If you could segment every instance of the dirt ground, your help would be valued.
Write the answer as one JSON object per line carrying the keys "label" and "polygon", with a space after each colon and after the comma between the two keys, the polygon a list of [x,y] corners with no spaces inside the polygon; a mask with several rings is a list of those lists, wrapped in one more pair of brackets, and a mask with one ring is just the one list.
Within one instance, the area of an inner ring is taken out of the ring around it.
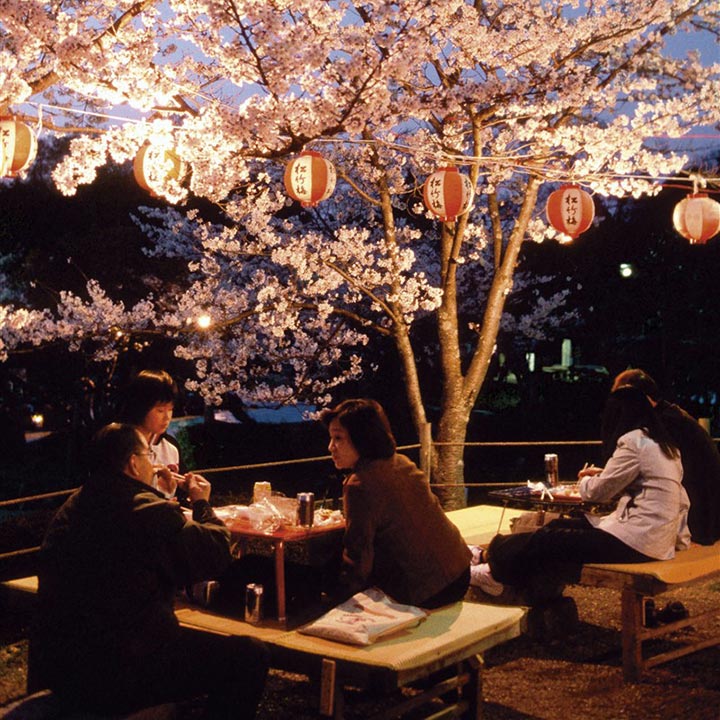
{"label": "dirt ground", "polygon": [[[536,642],[524,636],[486,652],[483,676],[485,720],[678,720],[720,720],[720,646],[713,647],[648,670],[639,683],[623,683],[619,641],[619,593],[613,590],[572,587],[565,592],[576,600],[580,618],[579,626],[571,636],[551,642]],[[0,707],[24,695],[26,673],[28,610],[2,608],[0,619]],[[257,720],[306,720],[317,717],[317,689],[304,676],[272,671]],[[689,609],[691,616],[720,605],[720,582],[716,581],[683,589],[656,600],[660,608],[668,600],[679,600]],[[349,694],[346,717],[359,720],[386,707],[386,703],[357,691]],[[687,636],[720,636],[719,616],[713,622],[679,631],[671,642],[679,643]],[[186,708],[187,717],[197,716],[197,710]]]}

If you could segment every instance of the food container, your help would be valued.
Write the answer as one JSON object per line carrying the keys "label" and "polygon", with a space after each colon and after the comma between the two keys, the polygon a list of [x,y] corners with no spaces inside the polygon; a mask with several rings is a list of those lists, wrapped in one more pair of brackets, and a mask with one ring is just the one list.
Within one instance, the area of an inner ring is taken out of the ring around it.
{"label": "food container", "polygon": [[256,624],[260,622],[262,618],[262,607],[263,585],[258,583],[249,583],[246,587],[245,614],[244,616],[245,622]]}
{"label": "food container", "polygon": [[304,492],[297,495],[297,525],[303,527],[310,527],[313,525],[314,515],[314,493],[308,492]]}
{"label": "food container", "polygon": [[271,483],[266,481],[262,481],[260,482],[255,482],[253,489],[253,503],[258,503],[267,498],[268,500],[271,496],[272,492]]}
{"label": "food container", "polygon": [[549,453],[544,455],[545,475],[545,482],[548,487],[556,487],[558,484],[558,454]]}

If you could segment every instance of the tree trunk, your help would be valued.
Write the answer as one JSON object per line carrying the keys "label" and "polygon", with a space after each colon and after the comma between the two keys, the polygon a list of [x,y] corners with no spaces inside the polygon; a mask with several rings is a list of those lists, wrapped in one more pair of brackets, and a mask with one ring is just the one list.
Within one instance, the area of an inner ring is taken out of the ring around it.
{"label": "tree trunk", "polygon": [[467,496],[464,484],[464,444],[466,437],[469,414],[459,409],[448,408],[442,412],[437,428],[433,457],[434,461],[432,474],[433,490],[438,497],[444,509],[449,510],[465,507],[467,503]]}

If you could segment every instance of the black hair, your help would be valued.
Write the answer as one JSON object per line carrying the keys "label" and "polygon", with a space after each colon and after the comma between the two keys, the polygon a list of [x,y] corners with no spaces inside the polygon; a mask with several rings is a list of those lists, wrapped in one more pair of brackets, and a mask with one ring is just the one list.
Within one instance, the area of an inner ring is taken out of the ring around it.
{"label": "black hair", "polygon": [[150,410],[159,403],[175,403],[178,396],[178,390],[177,385],[171,376],[164,370],[143,370],[133,379],[127,387],[124,394],[120,416],[122,422],[141,425]]}
{"label": "black hair", "polygon": [[614,381],[613,388],[616,389],[627,386],[636,388],[642,391],[648,397],[657,402],[660,398],[659,389],[654,379],[647,373],[643,370],[638,368],[631,368],[623,371],[617,375]]}
{"label": "black hair", "polygon": [[107,472],[122,472],[133,454],[146,450],[141,435],[133,424],[111,423],[101,428],[94,436],[90,444],[89,453],[89,469],[91,475]]}
{"label": "black hair", "polygon": [[658,444],[665,455],[670,458],[678,457],[679,453],[675,443],[648,399],[647,395],[640,389],[626,385],[619,388],[609,395],[603,415],[601,432],[603,447],[603,453],[606,460],[614,453],[619,438],[626,433],[636,429],[641,429]]}
{"label": "black hair", "polygon": [[325,426],[329,427],[331,421],[337,419],[347,432],[353,445],[362,459],[368,460],[392,457],[396,449],[396,442],[390,427],[388,419],[382,407],[377,401],[369,399],[350,399],[342,402],[333,408],[324,410],[319,417]]}

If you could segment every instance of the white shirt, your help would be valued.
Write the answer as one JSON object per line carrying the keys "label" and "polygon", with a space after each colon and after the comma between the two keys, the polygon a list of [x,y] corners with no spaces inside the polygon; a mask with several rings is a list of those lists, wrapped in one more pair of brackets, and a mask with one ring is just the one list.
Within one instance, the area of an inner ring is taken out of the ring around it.
{"label": "white shirt", "polygon": [[[150,448],[153,453],[152,459],[153,465],[159,465],[170,466],[173,471],[177,472],[179,465],[179,452],[176,446],[163,437],[161,437],[158,442],[151,444]],[[158,477],[154,474],[152,482],[152,487],[158,491]],[[175,492],[171,493],[162,493],[169,499],[175,496]]]}

